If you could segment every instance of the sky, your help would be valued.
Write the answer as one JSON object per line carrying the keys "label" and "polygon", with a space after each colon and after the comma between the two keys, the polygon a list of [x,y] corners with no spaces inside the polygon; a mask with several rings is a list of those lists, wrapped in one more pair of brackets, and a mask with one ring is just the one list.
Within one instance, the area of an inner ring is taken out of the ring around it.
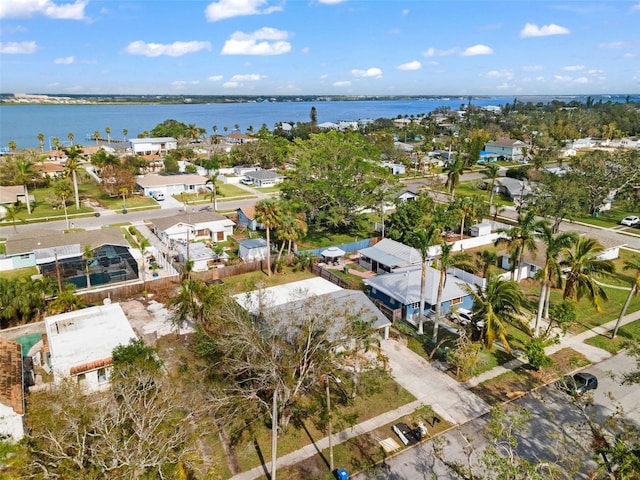
{"label": "sky", "polygon": [[503,1],[479,0],[180,0],[0,0],[0,93],[80,94],[201,95],[541,95],[636,94],[640,92],[640,1],[618,0],[591,2],[580,0],[515,0]]}

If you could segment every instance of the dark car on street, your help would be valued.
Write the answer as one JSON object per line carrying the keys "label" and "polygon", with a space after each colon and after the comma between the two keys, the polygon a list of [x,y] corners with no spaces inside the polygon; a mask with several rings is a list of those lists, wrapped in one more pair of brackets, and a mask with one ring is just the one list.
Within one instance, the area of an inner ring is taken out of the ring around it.
{"label": "dark car on street", "polygon": [[595,375],[585,372],[581,372],[571,376],[567,376],[560,380],[558,384],[559,388],[570,395],[581,395],[588,391],[597,389],[598,385],[598,381]]}

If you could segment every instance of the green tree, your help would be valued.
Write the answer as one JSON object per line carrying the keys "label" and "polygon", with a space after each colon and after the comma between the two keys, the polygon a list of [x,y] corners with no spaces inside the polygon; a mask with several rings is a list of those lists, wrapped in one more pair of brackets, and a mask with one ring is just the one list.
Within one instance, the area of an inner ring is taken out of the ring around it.
{"label": "green tree", "polygon": [[44,151],[44,143],[45,137],[43,133],[38,133],[37,136],[38,141],[40,146],[40,150],[43,151]]}
{"label": "green tree", "polygon": [[73,185],[74,189],[76,210],[80,208],[77,173],[79,169],[79,164],[81,155],[83,152],[80,145],[72,145],[71,147],[62,149],[67,157],[66,164],[66,174],[72,178]]}
{"label": "green tree", "polygon": [[271,276],[272,271],[271,258],[271,246],[270,233],[272,228],[276,228],[281,224],[283,214],[281,207],[276,200],[270,199],[265,199],[256,203],[255,208],[255,220],[264,227],[266,231],[267,253],[267,262],[268,276]]}
{"label": "green tree", "polygon": [[499,165],[495,164],[488,164],[482,172],[485,176],[489,182],[486,188],[490,191],[489,203],[492,207],[495,191],[495,186],[498,181],[500,169]]}
{"label": "green tree", "polygon": [[444,171],[447,175],[447,179],[445,183],[445,187],[448,191],[451,197],[451,200],[454,200],[455,196],[455,189],[459,183],[462,175],[465,169],[465,165],[464,161],[461,157],[457,156],[453,161],[450,160],[448,164],[445,166]]}
{"label": "green tree", "polygon": [[517,322],[525,298],[517,282],[513,280],[506,280],[497,275],[492,275],[487,280],[485,289],[478,285],[475,289],[467,284],[464,288],[473,296],[473,313],[474,319],[478,319],[484,322],[481,333],[481,337],[486,348],[490,349],[496,339],[500,340],[507,350],[511,351],[506,336],[506,323]]}
{"label": "green tree", "polygon": [[424,332],[424,324],[426,293],[426,285],[427,269],[430,262],[433,258],[430,251],[438,242],[440,238],[440,233],[438,229],[435,225],[429,225],[428,227],[414,231],[410,239],[411,245],[419,251],[422,259],[421,268],[421,277],[420,296],[418,330],[418,334],[422,335]]}
{"label": "green tree", "polygon": [[93,252],[91,246],[87,244],[84,246],[83,253],[83,258],[85,265],[85,272],[87,288],[91,288],[90,271],[90,264],[93,257]]}
{"label": "green tree", "polygon": [[603,253],[604,249],[600,243],[593,239],[581,236],[571,247],[563,250],[564,259],[561,264],[565,272],[565,286],[562,299],[570,299],[577,301],[586,296],[597,310],[602,312],[602,302],[608,300],[605,290],[596,282],[598,278],[611,275],[616,270],[612,261],[597,258]]}
{"label": "green tree", "polygon": [[534,337],[538,337],[539,333],[540,324],[545,308],[549,301],[552,287],[562,280],[562,268],[560,262],[560,256],[563,251],[577,241],[578,237],[576,233],[570,232],[553,233],[553,228],[547,221],[542,221],[537,224],[536,229],[538,233],[537,237],[542,241],[546,249],[545,258],[545,262],[542,270],[539,274],[540,288],[540,292],[536,317],[534,328]]}
{"label": "green tree", "polygon": [[495,242],[496,246],[506,243],[508,250],[511,255],[510,263],[511,275],[513,280],[520,280],[522,273],[521,268],[522,268],[524,256],[527,250],[535,254],[537,250],[536,237],[537,239],[537,220],[534,211],[528,211],[525,215],[519,214],[516,225],[507,229],[499,229],[498,231],[505,235],[498,238]]}
{"label": "green tree", "polygon": [[439,277],[434,324],[433,331],[432,343],[437,345],[438,337],[438,329],[441,316],[441,308],[443,292],[446,285],[447,275],[447,271],[452,268],[457,268],[466,271],[472,271],[473,267],[470,262],[472,257],[467,253],[462,253],[452,254],[454,243],[442,242],[440,256],[436,259],[437,268],[439,271]]}
{"label": "green tree", "polygon": [[15,163],[17,171],[16,177],[14,180],[19,184],[23,184],[25,198],[28,214],[31,215],[31,204],[29,196],[28,187],[28,182],[33,179],[35,172],[33,168],[34,167],[34,163],[25,158],[19,158]]}
{"label": "green tree", "polygon": [[623,269],[626,270],[631,270],[635,271],[635,275],[633,278],[631,288],[616,322],[612,335],[612,339],[616,337],[622,319],[625,315],[632,298],[637,293],[640,288],[640,257],[633,258],[635,259],[625,261]]}

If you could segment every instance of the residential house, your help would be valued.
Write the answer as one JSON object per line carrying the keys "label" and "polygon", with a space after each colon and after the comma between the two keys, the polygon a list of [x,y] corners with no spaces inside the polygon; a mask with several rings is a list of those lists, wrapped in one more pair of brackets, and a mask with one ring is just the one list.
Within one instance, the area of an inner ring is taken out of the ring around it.
{"label": "residential house", "polygon": [[235,300],[246,310],[257,316],[267,315],[269,319],[282,319],[282,328],[292,328],[287,322],[296,316],[291,313],[314,305],[318,308],[328,308],[336,312],[336,320],[341,319],[358,318],[370,321],[373,328],[382,331],[383,338],[387,339],[391,323],[365,294],[361,291],[344,289],[320,277],[315,277],[309,279],[262,289],[240,294],[234,296]]}
{"label": "residential house", "polygon": [[[546,246],[541,242],[536,242],[537,247],[535,253],[527,249],[524,253],[522,263],[516,274],[516,280],[522,280],[528,278],[534,278],[539,270],[543,269],[546,258]],[[619,250],[626,245],[614,239],[591,232],[588,236],[598,241],[603,247],[603,251],[597,258],[600,260],[614,260],[619,258]],[[498,251],[499,259],[499,264],[502,269],[507,270],[511,270],[511,255],[506,251]]]}
{"label": "residential house", "polygon": [[422,259],[420,252],[416,249],[405,245],[392,239],[385,238],[374,245],[358,251],[360,255],[359,264],[365,268],[379,274],[389,273],[399,269],[404,269],[412,266],[421,265]]}
{"label": "residential house", "polygon": [[257,238],[255,239],[247,239],[239,241],[239,249],[238,256],[245,261],[265,260],[267,256],[267,243],[265,239],[261,238]]}
{"label": "residential house", "polygon": [[188,173],[182,173],[178,174],[169,174],[165,175],[151,174],[136,177],[136,184],[145,196],[151,196],[156,192],[161,192],[166,197],[183,193],[197,193],[207,188],[206,186],[208,179],[200,175]]}
{"label": "residential house", "polygon": [[183,243],[204,240],[216,243],[226,241],[228,237],[233,234],[233,228],[235,224],[232,220],[218,213],[209,211],[203,211],[199,212],[185,212],[172,216],[153,219],[149,220],[152,230],[165,245],[170,245],[176,243]]}
{"label": "residential house", "polygon": [[46,340],[49,352],[45,352],[44,358],[53,375],[54,382],[59,383],[65,378],[71,377],[88,391],[102,390],[108,386],[112,368],[112,352],[115,347],[129,344],[131,340],[137,338],[119,303],[108,304],[90,307],[75,311],[51,316],[45,318]]}
{"label": "residential house", "polygon": [[[0,186],[0,205],[5,204],[14,204],[18,202],[25,203],[24,186],[22,185],[12,185],[10,186]],[[32,195],[30,195],[30,199],[33,201]]]}
{"label": "residential house", "polygon": [[321,130],[339,130],[339,125],[335,123],[331,122],[324,122],[316,125]]}
{"label": "residential house", "polygon": [[235,210],[238,216],[238,226],[244,226],[250,230],[254,230],[263,229],[262,225],[255,220],[255,206],[244,206],[246,207],[241,207]]}
{"label": "residential house", "polygon": [[386,162],[382,162],[382,166],[386,169],[387,169],[394,175],[405,175],[406,173],[406,166],[403,164],[388,162],[384,161]]}
{"label": "residential house", "polygon": [[[521,180],[509,177],[501,177],[494,183],[494,192],[506,195],[517,204],[521,204],[533,192],[532,188],[533,184],[528,180]],[[488,185],[488,179],[483,181]]]}
{"label": "residential house", "polygon": [[395,127],[400,128],[404,128],[414,121],[413,120],[408,118],[397,118],[392,120],[393,123]]}
{"label": "residential house", "polygon": [[523,141],[510,139],[497,139],[499,140],[487,142],[484,149],[486,153],[497,155],[498,157],[502,157],[510,161],[516,161],[524,159],[527,146]]}
{"label": "residential house", "polygon": [[415,201],[419,195],[415,192],[407,189],[408,190],[404,190],[395,196],[396,200],[396,201],[405,202]]}
{"label": "residential house", "polygon": [[[138,264],[131,253],[129,245],[120,229],[104,229],[65,233],[41,229],[38,229],[10,236],[6,242],[6,255],[0,259],[0,270],[9,270],[37,266],[41,274],[72,283],[79,288],[87,287],[87,275],[91,286],[96,286],[138,279]],[[84,250],[87,245],[91,253],[91,258],[84,258]]]}
{"label": "residential house", "polygon": [[[368,295],[378,304],[382,304],[387,312],[400,311],[399,317],[417,326],[419,319],[422,271],[421,267],[415,267],[403,271],[381,275],[364,280]],[[443,315],[453,308],[471,308],[473,304],[472,296],[465,289],[466,282],[448,273],[443,292],[441,306],[441,311]],[[440,272],[434,268],[428,267],[426,272],[427,276],[424,314],[436,310],[438,286],[440,276]]]}
{"label": "residential house", "polygon": [[23,438],[24,434],[23,418],[25,411],[25,407],[23,373],[23,361],[21,344],[0,337],[0,439],[8,437],[17,442]]}
{"label": "residential house", "polygon": [[58,163],[52,162],[45,162],[36,164],[33,168],[35,172],[39,172],[42,176],[50,178],[56,178],[64,176],[65,172],[65,166]]}
{"label": "residential house", "polygon": [[177,148],[177,140],[172,137],[158,137],[154,138],[140,138],[130,139],[129,142],[131,150],[134,155],[140,155],[163,154],[168,152]]}
{"label": "residential house", "polygon": [[259,139],[241,133],[236,131],[234,131],[224,137],[224,138],[228,143],[236,145],[242,145],[250,142],[254,142]]}
{"label": "residential house", "polygon": [[250,183],[255,186],[260,187],[267,187],[275,185],[284,181],[284,177],[276,172],[271,170],[257,170],[244,173],[244,178]]}
{"label": "residential house", "polygon": [[248,173],[257,171],[262,170],[261,167],[254,165],[242,164],[244,165],[238,165],[234,167],[233,168],[233,172],[234,174],[242,177],[246,175]]}

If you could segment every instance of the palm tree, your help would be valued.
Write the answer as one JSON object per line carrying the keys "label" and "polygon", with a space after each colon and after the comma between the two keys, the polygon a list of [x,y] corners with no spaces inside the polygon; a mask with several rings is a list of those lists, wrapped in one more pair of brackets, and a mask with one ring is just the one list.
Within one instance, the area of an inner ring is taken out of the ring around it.
{"label": "palm tree", "polygon": [[73,141],[75,137],[74,138],[74,134],[70,132],[70,133],[67,134],[67,137],[70,143],[70,145],[73,145]]}
{"label": "palm tree", "polygon": [[28,214],[31,215],[31,208],[29,195],[28,188],[28,181],[32,179],[34,174],[35,173],[33,169],[34,163],[26,159],[21,158],[15,162],[16,172],[14,180],[19,184],[23,185]]}
{"label": "palm tree", "polygon": [[513,280],[506,280],[498,275],[492,275],[487,281],[485,289],[477,285],[475,289],[470,285],[464,285],[465,290],[473,296],[473,317],[484,321],[481,337],[486,348],[491,349],[495,340],[499,340],[510,353],[511,350],[506,337],[506,323],[516,321],[525,298],[517,283]]}
{"label": "palm tree", "polygon": [[255,220],[259,223],[263,225],[266,231],[267,253],[267,260],[268,276],[271,276],[271,255],[270,230],[280,224],[282,217],[282,211],[278,202],[272,199],[265,199],[256,203],[255,208]]}
{"label": "palm tree", "polygon": [[107,133],[107,138],[109,144],[110,142],[110,137],[111,129],[110,127],[106,127],[105,130],[106,135]]}
{"label": "palm tree", "polygon": [[15,151],[17,148],[17,144],[15,140],[11,140],[8,142],[8,146],[11,152],[15,152]]}
{"label": "palm tree", "polygon": [[493,205],[494,193],[495,185],[499,177],[499,173],[500,167],[496,164],[488,164],[482,173],[484,174],[489,181],[488,187],[490,194],[489,203],[491,207]]}
{"label": "palm tree", "polygon": [[461,212],[460,240],[463,240],[464,232],[465,222],[468,217],[475,217],[477,209],[477,203],[472,199],[468,197],[463,197],[458,199],[456,203],[456,207]]}
{"label": "palm tree", "polygon": [[61,148],[61,146],[60,141],[58,137],[53,137],[52,140],[53,145],[56,150],[60,150]]}
{"label": "palm tree", "polygon": [[[498,231],[507,235],[507,237],[500,237],[495,242],[495,246],[506,243],[511,256],[510,264],[512,280],[520,280],[522,264],[527,249],[534,254],[537,250],[536,240],[537,234],[536,230],[537,222],[534,211],[528,211],[525,215],[519,214],[516,225],[508,229],[499,229]],[[518,272],[516,277],[516,271]]]}
{"label": "palm tree", "polygon": [[125,141],[128,134],[129,133],[127,129],[125,129],[127,128],[123,129],[122,134],[123,132],[123,138]]}
{"label": "palm tree", "polygon": [[217,196],[219,192],[219,187],[218,189],[217,180],[218,174],[217,172],[214,174],[210,174],[205,184],[211,184],[211,190],[212,206],[214,211],[218,210],[217,209]]}
{"label": "palm tree", "polygon": [[96,146],[97,145],[100,138],[100,133],[97,129],[95,132],[94,130],[93,137],[96,142]]}
{"label": "palm tree", "polygon": [[67,157],[66,166],[66,172],[67,176],[71,176],[72,178],[74,189],[76,209],[80,209],[79,198],[77,177],[77,173],[79,166],[79,158],[83,151],[78,145],[74,145],[68,148],[63,149]]}
{"label": "palm tree", "polygon": [[37,138],[39,142],[40,146],[40,150],[43,151],[44,149],[44,141],[45,137],[43,133],[38,133]]}
{"label": "palm tree", "polygon": [[476,271],[480,272],[483,278],[488,278],[489,274],[492,270],[498,266],[499,256],[495,252],[488,250],[483,250],[478,253],[478,257],[476,258],[475,263]]}
{"label": "palm tree", "polygon": [[91,288],[91,285],[89,267],[90,261],[93,257],[93,255],[92,250],[90,245],[85,245],[84,247],[83,254],[83,258],[85,261],[85,271],[87,286],[87,288]]}
{"label": "palm tree", "polygon": [[414,231],[410,239],[411,245],[419,251],[422,259],[420,296],[419,311],[418,334],[422,335],[424,332],[424,317],[426,290],[426,275],[430,257],[430,248],[436,245],[440,238],[440,233],[438,228],[433,223],[426,228]]}
{"label": "palm tree", "polygon": [[459,183],[461,176],[464,171],[465,167],[464,160],[458,156],[444,168],[444,171],[447,172],[447,179],[445,185],[449,192],[451,196],[452,201],[455,197],[455,189]]}
{"label": "palm tree", "polygon": [[304,219],[304,214],[297,214],[289,210],[284,212],[279,226],[276,232],[277,236],[282,242],[275,265],[279,264],[285,245],[288,244],[288,254],[292,253],[291,252],[292,243],[304,237],[308,231],[308,227]]}
{"label": "palm tree", "polygon": [[5,210],[4,215],[4,220],[11,223],[16,234],[17,232],[16,222],[20,221],[20,222],[24,223],[24,220],[20,220],[18,217],[18,214],[22,208],[22,204],[18,202],[14,204],[10,204],[4,205]]}
{"label": "palm tree", "polygon": [[546,248],[546,253],[544,266],[542,270],[539,274],[540,286],[540,293],[534,329],[534,337],[538,337],[540,324],[542,318],[545,305],[549,300],[553,284],[562,279],[562,268],[560,262],[560,256],[562,251],[568,248],[577,241],[578,235],[572,232],[565,232],[554,234],[552,225],[547,221],[539,221],[537,227],[538,234],[537,236],[544,244]]}
{"label": "palm tree", "polygon": [[612,339],[616,337],[622,319],[625,315],[632,298],[637,293],[640,288],[640,257],[637,257],[631,260],[625,261],[623,269],[626,270],[635,270],[635,277],[633,280],[631,289],[619,316],[612,334]]}
{"label": "palm tree", "polygon": [[467,253],[452,254],[454,243],[443,242],[441,245],[441,253],[437,261],[437,267],[440,273],[438,287],[436,305],[436,309],[433,332],[432,343],[437,345],[439,321],[441,316],[441,307],[443,291],[446,285],[447,273],[448,269],[453,268],[458,268],[467,271],[472,271],[473,268],[470,262],[472,256]]}
{"label": "palm tree", "polygon": [[593,239],[585,237],[580,237],[571,248],[564,249],[565,258],[560,264],[567,269],[563,298],[578,301],[585,296],[590,300],[598,312],[602,311],[602,302],[608,299],[605,290],[596,282],[596,277],[610,275],[616,270],[612,261],[597,258],[603,253],[604,249],[600,243]]}

